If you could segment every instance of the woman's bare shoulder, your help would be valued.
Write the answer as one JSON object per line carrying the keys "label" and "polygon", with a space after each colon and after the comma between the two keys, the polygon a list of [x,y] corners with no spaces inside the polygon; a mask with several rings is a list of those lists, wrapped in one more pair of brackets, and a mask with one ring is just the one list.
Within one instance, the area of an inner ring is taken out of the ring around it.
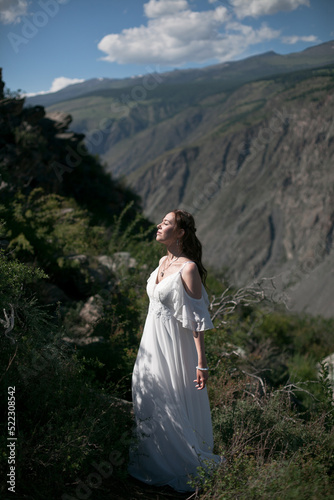
{"label": "woman's bare shoulder", "polygon": [[191,261],[185,265],[182,271],[182,279],[185,286],[186,290],[190,296],[197,299],[201,298],[202,290],[202,284],[198,268],[196,263]]}
{"label": "woman's bare shoulder", "polygon": [[182,271],[182,275],[185,277],[188,276],[193,278],[200,277],[197,264],[195,262],[188,260],[187,259],[184,263],[180,263],[183,264],[181,265],[186,264],[183,269]]}
{"label": "woman's bare shoulder", "polygon": [[159,263],[159,267],[162,263],[167,257],[166,255],[165,255],[164,256],[160,258]]}

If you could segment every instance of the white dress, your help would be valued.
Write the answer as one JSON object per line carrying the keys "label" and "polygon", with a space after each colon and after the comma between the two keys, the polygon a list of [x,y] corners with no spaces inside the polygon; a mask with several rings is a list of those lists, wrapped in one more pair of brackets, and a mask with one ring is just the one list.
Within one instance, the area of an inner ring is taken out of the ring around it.
{"label": "white dress", "polygon": [[151,274],[147,283],[147,292],[150,300],[148,313],[132,377],[132,392],[136,426],[136,435],[135,444],[130,447],[129,473],[134,477],[148,484],[157,486],[168,485],[178,491],[191,491],[195,489],[188,484],[191,475],[196,476],[198,466],[210,469],[221,461],[221,456],[212,454],[213,440],[211,417],[207,389],[198,390],[195,386],[197,358],[197,354],[192,331],[201,331],[214,328],[208,310],[209,301],[206,291],[202,284],[202,299],[191,298],[184,288],[181,273],[185,263],[179,270],[157,283],[158,266]]}

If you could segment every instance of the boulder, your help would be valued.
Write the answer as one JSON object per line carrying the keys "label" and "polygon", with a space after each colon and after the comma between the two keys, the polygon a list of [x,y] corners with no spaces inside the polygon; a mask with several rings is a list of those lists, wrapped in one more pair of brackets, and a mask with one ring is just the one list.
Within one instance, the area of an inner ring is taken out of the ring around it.
{"label": "boulder", "polygon": [[112,255],[112,259],[113,263],[112,266],[112,270],[115,272],[125,267],[125,268],[129,269],[131,268],[135,268],[137,263],[135,258],[131,257],[131,256],[130,252],[127,252],[124,251],[120,252],[116,252]]}
{"label": "boulder", "polygon": [[[333,399],[334,397],[334,353],[332,353],[332,354],[323,359],[322,362],[323,363],[328,366],[328,377],[330,382],[332,386],[333,392]],[[318,367],[319,371],[320,369],[320,364]]]}
{"label": "boulder", "polygon": [[53,126],[58,132],[62,132],[66,130],[72,121],[72,117],[68,114],[63,112],[50,112],[45,115],[45,118],[53,122]]}
{"label": "boulder", "polygon": [[91,296],[86,302],[81,310],[79,314],[80,318],[88,325],[94,325],[101,317],[103,313],[103,300],[101,296],[97,294],[98,295]]}
{"label": "boulder", "polygon": [[45,111],[43,106],[33,106],[35,107],[30,107],[23,109],[22,114],[22,119],[28,123],[33,125],[37,123],[45,116]]}
{"label": "boulder", "polygon": [[40,299],[43,304],[55,304],[58,302],[64,303],[70,301],[69,297],[68,297],[64,291],[55,284],[46,282],[43,282],[38,284],[38,292]]}
{"label": "boulder", "polygon": [[20,115],[22,111],[24,104],[24,99],[8,98],[6,99],[2,99],[0,102],[0,114],[15,116]]}

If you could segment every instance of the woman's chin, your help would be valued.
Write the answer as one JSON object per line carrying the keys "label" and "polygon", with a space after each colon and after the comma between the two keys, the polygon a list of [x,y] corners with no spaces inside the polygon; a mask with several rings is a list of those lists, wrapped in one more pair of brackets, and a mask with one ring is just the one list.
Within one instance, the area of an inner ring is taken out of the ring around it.
{"label": "woman's chin", "polygon": [[165,242],[159,233],[157,236],[156,234],[156,238],[155,238],[157,242],[164,244],[165,244]]}

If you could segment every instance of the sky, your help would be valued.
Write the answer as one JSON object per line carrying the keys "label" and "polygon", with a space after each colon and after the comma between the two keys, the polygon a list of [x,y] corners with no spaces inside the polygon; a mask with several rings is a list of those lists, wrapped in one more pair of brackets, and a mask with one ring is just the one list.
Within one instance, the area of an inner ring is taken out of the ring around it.
{"label": "sky", "polygon": [[121,78],[176,69],[197,68],[228,61],[238,60],[271,50],[281,54],[295,52],[334,39],[334,0],[94,0],[0,0],[0,65],[3,69],[3,79],[8,89],[28,94],[54,92],[70,84],[94,78]]}

